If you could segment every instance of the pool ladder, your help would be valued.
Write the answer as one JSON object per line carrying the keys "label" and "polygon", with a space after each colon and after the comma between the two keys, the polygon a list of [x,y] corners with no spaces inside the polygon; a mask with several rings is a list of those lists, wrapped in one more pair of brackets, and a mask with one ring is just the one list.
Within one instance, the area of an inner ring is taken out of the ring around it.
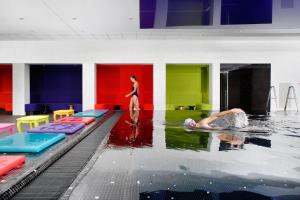
{"label": "pool ladder", "polygon": [[[275,86],[271,86],[269,92],[269,93],[267,101],[266,106],[265,110],[266,108],[266,113],[268,113],[269,115],[268,107],[271,102],[270,101],[270,100],[274,100],[275,101],[276,111],[278,111],[277,95],[276,93]],[[273,96],[272,94],[273,92]]]}
{"label": "pool ladder", "polygon": [[[284,111],[286,111],[288,102],[290,100],[294,100],[296,105],[297,111],[297,113],[299,109],[298,108],[297,99],[295,90],[294,86],[289,86],[286,99],[285,104]],[[292,92],[293,93],[293,97],[290,97],[290,93]]]}

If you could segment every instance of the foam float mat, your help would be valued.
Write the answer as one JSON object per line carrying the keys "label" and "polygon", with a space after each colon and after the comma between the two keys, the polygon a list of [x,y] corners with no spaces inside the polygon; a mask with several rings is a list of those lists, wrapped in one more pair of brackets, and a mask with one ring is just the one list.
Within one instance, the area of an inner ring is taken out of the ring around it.
{"label": "foam float mat", "polygon": [[107,110],[88,110],[86,111],[77,113],[73,116],[78,117],[95,117],[97,118],[102,116],[103,115],[109,111]]}
{"label": "foam float mat", "polygon": [[75,133],[84,127],[85,125],[84,123],[80,123],[74,124],[76,123],[71,124],[55,123],[50,123],[39,126],[39,127],[28,130],[27,132],[32,133],[60,133],[73,134]]}
{"label": "foam float mat", "polygon": [[8,153],[13,152],[21,152],[36,153],[41,151],[52,145],[65,138],[65,134],[62,133],[58,134],[47,133],[43,134],[29,133],[20,133],[8,136],[7,136],[0,139],[0,152],[4,152]]}
{"label": "foam float mat", "polygon": [[25,156],[0,156],[0,176],[4,175],[5,174],[11,170],[15,168],[17,168],[22,165],[25,161]]}
{"label": "foam float mat", "polygon": [[63,118],[62,118],[53,122],[57,123],[83,123],[87,125],[95,121],[95,117],[65,117]]}

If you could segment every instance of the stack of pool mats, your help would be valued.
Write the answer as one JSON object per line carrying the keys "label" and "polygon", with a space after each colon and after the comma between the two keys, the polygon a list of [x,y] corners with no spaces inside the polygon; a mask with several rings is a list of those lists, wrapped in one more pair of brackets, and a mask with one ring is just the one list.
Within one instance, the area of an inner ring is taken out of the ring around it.
{"label": "stack of pool mats", "polygon": [[0,156],[0,176],[4,175],[11,170],[16,169],[14,168],[19,168],[24,162],[25,164],[25,156]]}
{"label": "stack of pool mats", "polygon": [[[107,110],[88,110],[83,112],[78,113],[72,117],[65,117],[61,119],[57,120],[53,123],[45,124],[35,128],[30,129],[27,133],[23,133],[15,134],[0,138],[0,153],[36,153],[40,152],[62,140],[68,135],[73,134],[77,132],[86,126],[90,124],[103,115],[109,111]],[[18,156],[0,156],[0,176],[1,176],[14,169],[20,167],[24,163],[26,159],[22,154]]]}
{"label": "stack of pool mats", "polygon": [[83,112],[76,113],[74,116],[75,117],[94,117],[98,118],[102,116],[108,112],[108,110],[106,109],[102,110],[87,110]]}
{"label": "stack of pool mats", "polygon": [[0,152],[7,153],[37,153],[45,149],[61,140],[65,138],[65,134],[61,133],[57,134],[47,133],[43,134],[29,133],[19,133],[21,134],[16,134],[4,137],[0,139]]}
{"label": "stack of pool mats", "polygon": [[74,123],[70,124],[66,123],[49,123],[40,126],[36,128],[33,128],[27,131],[30,133],[38,133],[42,134],[47,133],[64,133],[70,135],[75,133],[86,126],[85,125],[84,123]]}

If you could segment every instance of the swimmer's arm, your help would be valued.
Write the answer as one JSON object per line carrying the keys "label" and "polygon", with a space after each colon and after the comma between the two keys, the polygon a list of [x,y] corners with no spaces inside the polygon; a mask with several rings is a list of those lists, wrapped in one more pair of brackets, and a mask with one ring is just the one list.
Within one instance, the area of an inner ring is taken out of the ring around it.
{"label": "swimmer's arm", "polygon": [[208,125],[219,117],[214,116],[210,116],[206,118],[198,122],[197,121],[196,127],[199,128],[210,129],[214,129],[210,126]]}
{"label": "swimmer's arm", "polygon": [[233,109],[225,111],[224,111],[217,113],[211,115],[210,117],[220,117],[225,115],[238,113],[242,111],[241,109]]}
{"label": "swimmer's arm", "polygon": [[216,118],[226,115],[233,113],[229,110],[228,111],[224,111],[216,113],[211,115],[210,117],[216,117]]}
{"label": "swimmer's arm", "polygon": [[222,116],[230,114],[233,114],[237,112],[237,109],[235,109],[224,111],[217,113],[213,114],[206,118],[201,120],[202,121],[197,122],[196,127],[198,128],[213,129],[209,124],[217,119]]}

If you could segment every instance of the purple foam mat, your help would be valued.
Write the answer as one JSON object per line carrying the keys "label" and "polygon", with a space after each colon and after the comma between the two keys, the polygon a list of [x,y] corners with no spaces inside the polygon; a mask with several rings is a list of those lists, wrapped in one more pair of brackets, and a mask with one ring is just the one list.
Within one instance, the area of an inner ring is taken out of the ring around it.
{"label": "purple foam mat", "polygon": [[28,130],[27,132],[32,133],[61,133],[72,134],[83,128],[85,125],[84,123],[70,124],[53,123],[50,123],[39,126],[39,127]]}

